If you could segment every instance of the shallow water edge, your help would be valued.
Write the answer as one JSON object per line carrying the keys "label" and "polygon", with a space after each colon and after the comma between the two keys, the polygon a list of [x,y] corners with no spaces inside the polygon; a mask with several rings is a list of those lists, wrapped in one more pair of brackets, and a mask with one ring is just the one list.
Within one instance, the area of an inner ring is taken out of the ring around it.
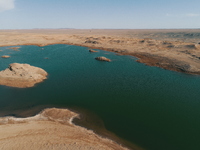
{"label": "shallow water edge", "polygon": [[[82,108],[74,107],[69,108],[57,107],[59,109],[65,109],[75,113],[79,115],[77,117],[75,116],[70,119],[70,123],[72,123],[75,125],[80,126],[87,129],[87,130],[91,130],[96,134],[101,137],[112,140],[123,147],[130,149],[137,150],[145,150],[140,147],[117,136],[113,133],[107,130],[106,129],[103,122],[98,116],[91,112]],[[5,112],[1,112],[0,115],[0,126],[2,125],[11,124],[24,123],[30,120],[43,120],[39,118],[38,118],[41,113],[47,109],[54,109],[55,107],[48,105],[50,106],[39,106],[30,108],[26,110],[18,110],[14,111],[11,113]],[[59,119],[59,122],[64,122],[67,120],[61,120],[60,118],[65,118],[65,116],[59,116],[59,118],[55,118],[53,119]],[[5,121],[1,122],[1,119],[6,120],[7,120],[7,117],[9,121],[6,123]]]}

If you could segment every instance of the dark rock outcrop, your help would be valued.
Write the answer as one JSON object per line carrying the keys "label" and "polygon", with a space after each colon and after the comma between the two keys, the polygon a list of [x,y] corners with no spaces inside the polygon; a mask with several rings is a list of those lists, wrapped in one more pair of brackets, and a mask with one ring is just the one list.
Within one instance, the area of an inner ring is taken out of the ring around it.
{"label": "dark rock outcrop", "polygon": [[101,61],[105,61],[110,62],[111,60],[105,57],[101,56],[102,57],[97,57],[94,59]]}
{"label": "dark rock outcrop", "polygon": [[95,44],[99,44],[99,42],[92,40],[88,40],[84,42],[86,43]]}
{"label": "dark rock outcrop", "polygon": [[91,49],[90,50],[89,48],[89,52],[99,52]]}

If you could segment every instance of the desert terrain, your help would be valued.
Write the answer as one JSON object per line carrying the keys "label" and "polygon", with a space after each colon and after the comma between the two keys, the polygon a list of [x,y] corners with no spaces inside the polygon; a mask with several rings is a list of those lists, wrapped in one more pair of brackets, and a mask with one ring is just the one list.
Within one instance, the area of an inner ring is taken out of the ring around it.
{"label": "desert terrain", "polygon": [[[67,29],[34,29],[32,30],[0,30],[0,47],[7,46],[33,45],[42,46],[57,44],[65,44],[83,46],[87,47],[90,49],[100,49],[117,53],[119,55],[131,55],[137,57],[137,61],[151,66],[155,66],[171,70],[190,74],[199,75],[200,73],[200,30],[121,30],[108,30],[98,29],[89,30]],[[105,149],[128,149],[113,141],[99,136],[92,131],[76,125],[72,123],[72,119],[79,116],[75,113],[66,109],[45,109],[44,111],[34,117],[24,118],[20,118],[4,117],[0,118],[0,149],[24,149],[24,145],[26,149]],[[142,149],[136,146],[130,148],[137,150]]]}
{"label": "desert terrain", "polygon": [[106,138],[103,138],[95,134],[92,130],[88,130],[82,127],[74,125],[72,122],[73,118],[79,117],[78,114],[67,109],[60,109],[53,108],[49,109],[45,109],[39,114],[35,116],[26,118],[22,118],[6,117],[0,118],[0,149],[3,150],[15,149],[16,150],[28,149],[32,150],[41,149],[45,150],[46,149],[68,149],[79,150],[77,149],[86,150],[90,149],[93,150],[125,150],[128,148],[123,147],[115,142]]}
{"label": "desert terrain", "polygon": [[186,73],[191,74],[200,74],[200,30],[196,29],[158,30],[117,30],[95,29],[91,30],[71,29],[34,29],[32,30],[0,30],[0,46],[34,45],[43,46],[53,44],[65,44],[83,46],[95,49],[100,49],[115,52],[124,55],[131,55],[136,57],[139,59],[136,61],[152,66],[157,66],[162,68]]}

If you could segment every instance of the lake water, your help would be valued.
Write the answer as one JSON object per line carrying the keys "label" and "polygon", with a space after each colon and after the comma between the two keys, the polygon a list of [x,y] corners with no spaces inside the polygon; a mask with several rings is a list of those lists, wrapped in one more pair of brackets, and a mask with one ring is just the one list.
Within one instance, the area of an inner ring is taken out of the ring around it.
{"label": "lake water", "polygon": [[[200,76],[187,75],[154,67],[150,67],[140,63],[135,62],[136,58],[129,56],[118,56],[114,53],[98,50],[98,53],[89,53],[87,48],[83,47],[66,45],[50,45],[45,47],[29,46],[21,46],[20,51],[15,51],[6,47],[1,47],[0,55],[9,54],[11,57],[7,59],[0,58],[0,70],[7,68],[10,63],[27,63],[34,66],[41,67],[49,73],[48,79],[32,88],[23,89],[0,86],[0,112],[9,111],[28,109],[34,106],[47,105],[67,107],[75,106],[89,110],[99,116],[104,122],[106,128],[123,138],[150,150],[200,150]],[[105,56],[111,59],[113,62],[101,62],[93,59],[98,56]]]}

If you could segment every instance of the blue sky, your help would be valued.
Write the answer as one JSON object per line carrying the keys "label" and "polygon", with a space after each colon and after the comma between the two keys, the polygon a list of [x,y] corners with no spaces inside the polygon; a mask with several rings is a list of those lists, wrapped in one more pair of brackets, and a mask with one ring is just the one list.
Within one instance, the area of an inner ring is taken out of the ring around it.
{"label": "blue sky", "polygon": [[44,28],[70,28],[87,29],[96,28],[129,29],[147,29],[170,28],[200,28],[200,0],[98,0],[100,1],[94,0],[0,0],[0,29],[21,29]]}

